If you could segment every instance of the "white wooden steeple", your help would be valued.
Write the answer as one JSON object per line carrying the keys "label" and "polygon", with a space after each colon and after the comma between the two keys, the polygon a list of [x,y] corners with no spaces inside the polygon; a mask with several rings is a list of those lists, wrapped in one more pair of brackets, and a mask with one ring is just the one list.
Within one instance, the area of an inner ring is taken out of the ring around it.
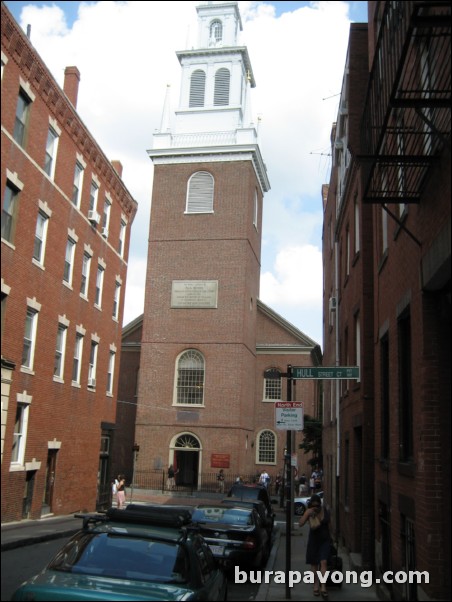
{"label": "white wooden steeple", "polygon": [[[163,119],[160,131],[154,134],[153,150],[148,152],[154,162],[159,157],[181,154],[184,149],[205,154],[208,147],[210,153],[215,149],[231,153],[234,147],[252,147],[254,163],[264,192],[270,188],[265,169],[258,147],[258,133],[251,116],[250,89],[256,86],[247,48],[237,44],[242,25],[237,2],[208,3],[197,5],[198,21],[198,47],[176,52],[182,71],[179,103],[171,130],[167,114]],[[167,97],[164,112],[169,110]]]}

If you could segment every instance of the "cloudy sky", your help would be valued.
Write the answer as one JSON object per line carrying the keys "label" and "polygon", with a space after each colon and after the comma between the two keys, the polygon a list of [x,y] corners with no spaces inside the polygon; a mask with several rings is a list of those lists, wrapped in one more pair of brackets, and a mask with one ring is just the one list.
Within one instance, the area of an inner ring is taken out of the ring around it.
{"label": "cloudy sky", "polygon": [[[367,2],[246,2],[239,2],[243,25],[240,44],[248,47],[256,83],[251,100],[255,123],[259,118],[261,147],[271,186],[264,200],[263,236],[260,299],[322,346],[322,209],[321,186],[329,181],[330,161],[329,142],[332,124],[336,119],[345,62],[350,23],[367,21]],[[76,65],[81,73],[77,111],[110,160],[119,159],[123,165],[123,181],[140,206],[132,228],[124,320],[125,325],[142,313],[153,173],[153,167],[146,151],[152,147],[152,133],[159,128],[167,84],[171,85],[171,104],[174,111],[179,103],[180,66],[175,51],[194,47],[197,34],[195,2],[186,1],[102,2],[5,2],[24,30],[31,24],[31,41],[62,87],[65,66]]]}

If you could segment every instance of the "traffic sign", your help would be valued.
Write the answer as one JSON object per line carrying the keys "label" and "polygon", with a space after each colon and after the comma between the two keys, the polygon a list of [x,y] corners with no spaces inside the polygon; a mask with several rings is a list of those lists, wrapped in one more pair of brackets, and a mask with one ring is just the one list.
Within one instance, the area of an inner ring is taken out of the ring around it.
{"label": "traffic sign", "polygon": [[331,367],[292,367],[292,378],[295,379],[360,379],[360,368],[356,366],[351,367],[341,366],[335,366]]}
{"label": "traffic sign", "polygon": [[276,419],[276,428],[280,430],[303,430],[304,424],[303,402],[280,401],[275,403]]}

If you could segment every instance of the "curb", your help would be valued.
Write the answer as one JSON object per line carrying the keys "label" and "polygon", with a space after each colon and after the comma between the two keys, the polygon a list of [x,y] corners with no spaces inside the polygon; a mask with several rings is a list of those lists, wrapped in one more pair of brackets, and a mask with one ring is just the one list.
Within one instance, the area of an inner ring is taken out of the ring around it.
{"label": "curb", "polygon": [[[271,552],[266,566],[264,570],[273,570],[278,552],[280,543],[281,535],[281,529],[278,527],[275,531],[275,538],[273,543]],[[270,583],[263,582],[260,586],[256,595],[255,600],[260,602],[267,600],[268,591],[270,587]]]}
{"label": "curb", "polygon": [[3,543],[1,545],[1,551],[8,551],[14,549],[31,545],[61,538],[66,538],[72,536],[80,530],[80,527],[64,531],[58,531],[51,533],[40,535],[26,537],[12,541]]}

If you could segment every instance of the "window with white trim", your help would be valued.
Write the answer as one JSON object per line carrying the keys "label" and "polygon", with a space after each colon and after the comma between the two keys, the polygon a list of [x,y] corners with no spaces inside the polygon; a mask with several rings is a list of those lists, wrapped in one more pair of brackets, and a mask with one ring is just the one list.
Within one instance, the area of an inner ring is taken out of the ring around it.
{"label": "window with white trim", "polygon": [[14,427],[13,440],[11,459],[12,464],[24,465],[26,443],[27,435],[29,412],[30,403],[17,402],[15,421]]}
{"label": "window with white trim", "polygon": [[72,285],[73,268],[75,251],[76,243],[73,239],[69,237],[67,241],[66,247],[64,268],[63,281],[69,285]]}
{"label": "window with white trim", "polygon": [[120,227],[119,235],[118,250],[120,257],[123,258],[124,257],[125,245],[126,228],[127,224],[124,220],[121,220]]}
{"label": "window with white trim", "polygon": [[54,179],[56,159],[59,137],[56,131],[51,127],[49,127],[46,145],[45,157],[44,168],[45,173],[51,178]]}
{"label": "window with white trim", "polygon": [[97,207],[97,203],[98,197],[99,188],[94,179],[91,183],[90,193],[89,204],[89,210],[92,211],[96,211]]}
{"label": "window with white trim", "polygon": [[257,444],[257,463],[270,464],[276,464],[276,438],[273,432],[268,430],[264,430],[258,435]]}
{"label": "window with white trim", "polygon": [[263,401],[270,401],[281,400],[282,390],[282,384],[281,371],[276,368],[272,368],[265,371],[264,376],[264,388]]}
{"label": "window with white trim", "polygon": [[88,252],[84,252],[82,262],[81,284],[80,287],[80,295],[84,297],[84,298],[88,298],[89,280],[91,261],[91,256]]}
{"label": "window with white trim", "polygon": [[116,281],[115,286],[114,296],[113,303],[113,310],[112,315],[114,319],[118,320],[119,318],[120,297],[121,291],[121,286],[120,282]]}
{"label": "window with white trim", "polygon": [[80,208],[82,186],[83,184],[84,167],[78,160],[75,166],[72,197],[72,202],[76,207]]}
{"label": "window with white trim", "polygon": [[226,68],[219,68],[215,74],[214,99],[214,106],[225,106],[229,105],[230,85],[230,71]]}
{"label": "window with white trim", "polygon": [[214,181],[213,177],[209,172],[201,171],[193,174],[188,181],[186,209],[186,213],[213,213],[214,189]]}
{"label": "window with white trim", "polygon": [[17,224],[17,220],[19,197],[19,190],[9,181],[7,181],[5,189],[3,206],[2,208],[1,231],[1,238],[12,244],[14,243],[16,224]]}
{"label": "window with white trim", "polygon": [[96,374],[97,368],[98,346],[98,342],[94,340],[91,340],[90,355],[88,370],[88,387],[92,388],[96,388]]}
{"label": "window with white trim", "polygon": [[29,307],[27,310],[23,343],[22,360],[21,365],[29,370],[33,370],[36,339],[38,316],[38,310]]}
{"label": "window with white trim", "polygon": [[203,355],[197,350],[191,349],[182,353],[177,360],[176,371],[176,404],[181,405],[204,405],[205,364]]}
{"label": "window with white trim", "polygon": [[95,304],[98,308],[100,308],[102,303],[102,296],[103,288],[104,274],[105,270],[104,269],[101,265],[98,265],[97,273],[96,278]]}
{"label": "window with white trim", "polygon": [[115,366],[115,357],[116,355],[114,351],[110,351],[109,356],[109,361],[107,375],[107,394],[111,395],[112,393],[113,395],[114,372]]}
{"label": "window with white trim", "polygon": [[222,41],[223,35],[223,26],[220,20],[217,19],[211,22],[209,34],[210,41],[210,45],[214,45],[218,44]]}
{"label": "window with white trim", "polygon": [[193,108],[200,107],[204,107],[205,97],[205,93],[206,75],[203,70],[197,69],[192,73],[190,83],[190,88],[189,107]]}
{"label": "window with white trim", "polygon": [[111,208],[111,204],[112,206],[111,200],[107,197],[105,197],[103,214],[101,224],[103,231],[102,229],[102,234],[106,239],[108,236],[108,232],[110,220]]}
{"label": "window with white trim", "polygon": [[15,122],[13,135],[14,139],[22,148],[25,144],[29,118],[30,109],[32,101],[22,88],[20,88],[16,110]]}
{"label": "window with white trim", "polygon": [[49,216],[45,213],[39,210],[37,218],[34,243],[33,258],[36,262],[42,266],[44,265],[44,261],[46,244],[47,232],[49,220]]}
{"label": "window with white trim", "polygon": [[54,377],[62,380],[64,376],[64,362],[66,345],[67,331],[67,325],[60,323],[58,326],[56,344],[54,364]]}
{"label": "window with white trim", "polygon": [[72,384],[80,384],[80,378],[82,361],[83,347],[84,338],[83,334],[77,332],[75,340],[74,353],[72,371]]}

